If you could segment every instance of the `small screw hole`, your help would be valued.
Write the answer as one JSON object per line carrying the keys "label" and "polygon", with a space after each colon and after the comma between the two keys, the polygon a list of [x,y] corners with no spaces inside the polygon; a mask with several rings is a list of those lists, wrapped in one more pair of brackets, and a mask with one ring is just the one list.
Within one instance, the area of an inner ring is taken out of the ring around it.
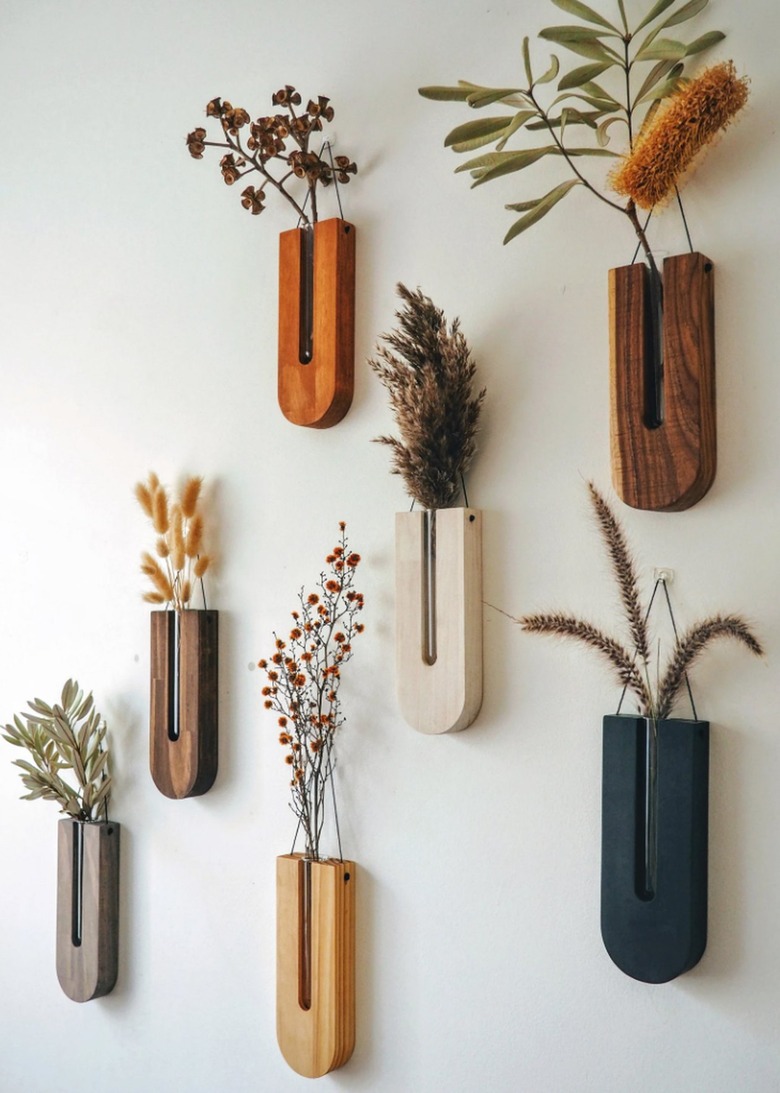
{"label": "small screw hole", "polygon": [[112,835],[114,831],[113,827],[108,827],[106,830],[107,835]]}
{"label": "small screw hole", "polygon": [[351,876],[352,875],[348,872],[347,871],[344,875],[344,882],[346,883],[350,880]]}
{"label": "small screw hole", "polygon": [[713,268],[713,263],[709,262],[707,262],[704,266],[704,271],[707,273],[711,272]]}
{"label": "small screw hole", "polygon": [[476,515],[472,514],[469,517],[469,522],[474,522],[475,520],[475,516]]}

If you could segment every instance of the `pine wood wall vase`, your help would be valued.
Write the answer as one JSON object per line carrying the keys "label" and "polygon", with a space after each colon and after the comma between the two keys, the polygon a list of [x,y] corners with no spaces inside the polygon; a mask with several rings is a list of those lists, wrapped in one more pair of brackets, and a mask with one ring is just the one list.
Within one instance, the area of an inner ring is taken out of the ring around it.
{"label": "pine wood wall vase", "polygon": [[666,258],[663,265],[662,308],[649,270],[643,262],[609,271],[611,386],[611,460],[614,489],[625,503],[636,508],[660,511],[680,511],[693,506],[711,487],[716,471],[716,440],[713,263],[699,252]]}
{"label": "pine wood wall vase", "polygon": [[306,861],[300,853],[277,857],[277,1038],[282,1055],[293,1070],[305,1077],[319,1077],[344,1065],[352,1055],[355,1042],[355,863],[350,861]]}
{"label": "pine wood wall vase", "polygon": [[398,701],[405,720],[419,732],[438,734],[462,730],[474,721],[482,704],[482,519],[480,511],[461,508],[396,513],[396,668]]}
{"label": "pine wood wall vase", "polygon": [[151,673],[150,768],[155,785],[166,797],[178,799],[205,794],[216,778],[218,762],[218,611],[188,609],[179,613],[172,611],[155,611],[151,613]]}
{"label": "pine wood wall vase", "polygon": [[283,414],[293,424],[326,429],[336,424],[345,416],[351,404],[354,383],[355,244],[356,232],[353,225],[338,218],[318,222],[311,228],[286,231],[280,234],[279,273],[278,397]]}
{"label": "pine wood wall vase", "polygon": [[64,993],[75,1002],[84,1002],[110,993],[116,983],[118,962],[119,880],[120,825],[114,822],[84,822],[63,818],[58,825],[58,863],[56,961],[57,976]]}
{"label": "pine wood wall vase", "polygon": [[708,775],[709,765],[709,726],[707,722],[675,719],[657,722],[657,772],[654,801],[648,779],[650,720],[642,717],[612,716],[604,717],[603,734],[601,929],[605,948],[616,965],[629,976],[646,983],[664,983],[695,967],[705,950],[707,937]]}

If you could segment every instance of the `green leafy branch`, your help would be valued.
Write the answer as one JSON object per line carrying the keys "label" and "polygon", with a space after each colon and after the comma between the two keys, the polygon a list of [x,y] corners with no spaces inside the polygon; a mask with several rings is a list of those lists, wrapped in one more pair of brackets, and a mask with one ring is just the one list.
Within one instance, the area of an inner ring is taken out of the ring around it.
{"label": "green leafy branch", "polygon": [[[617,0],[619,23],[613,22],[580,0],[551,0],[554,5],[582,23],[544,28],[538,36],[587,60],[558,78],[562,67],[554,54],[544,74],[534,77],[528,37],[523,39],[522,52],[526,84],[522,87],[488,87],[460,80],[456,86],[429,86],[418,89],[421,96],[437,101],[460,101],[477,110],[499,103],[514,112],[480,118],[455,127],[444,142],[460,155],[494,144],[495,151],[480,154],[457,167],[456,172],[470,171],[473,187],[526,169],[546,157],[558,158],[568,169],[569,176],[540,197],[507,205],[507,210],[522,213],[505,235],[505,244],[538,222],[576,187],[582,186],[605,204],[627,216],[652,266],[653,256],[633,200],[622,206],[586,176],[580,161],[586,157],[613,157],[618,154],[608,148],[614,125],[625,127],[628,150],[633,149],[635,137],[651,120],[662,101],[688,82],[685,71],[688,60],[706,51],[726,37],[721,31],[710,31],[689,42],[666,36],[671,29],[693,18],[705,8],[710,0],[657,0],[635,27],[630,28],[622,0]],[[545,134],[545,144],[508,151],[506,145],[520,131]],[[541,100],[540,90],[557,79],[557,93],[546,106]],[[569,132],[591,136],[592,144],[568,144]],[[613,81],[609,88],[598,80],[609,73]]]}
{"label": "green leafy branch", "polygon": [[[106,725],[94,706],[92,693],[85,697],[76,681],[68,680],[63,688],[60,703],[51,707],[37,697],[27,703],[32,712],[14,715],[13,723],[3,726],[3,736],[8,742],[29,751],[32,762],[21,759],[13,761],[20,768],[23,783],[28,792],[22,799],[31,800],[40,798],[57,802],[64,813],[78,820],[89,821],[107,817],[107,809],[112,783],[109,767],[109,751],[106,739]],[[69,771],[75,776],[76,786],[64,778]]]}

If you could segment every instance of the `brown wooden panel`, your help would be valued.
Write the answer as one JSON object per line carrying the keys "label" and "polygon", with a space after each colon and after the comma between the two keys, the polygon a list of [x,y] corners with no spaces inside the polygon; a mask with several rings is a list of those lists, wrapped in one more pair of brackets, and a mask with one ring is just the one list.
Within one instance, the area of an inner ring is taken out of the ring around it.
{"label": "brown wooden panel", "polygon": [[355,862],[331,860],[311,863],[311,960],[310,1007],[305,1009],[301,1006],[302,892],[305,864],[301,854],[277,857],[277,1039],[283,1056],[292,1069],[305,1077],[319,1077],[344,1065],[353,1054],[355,1038]]}
{"label": "brown wooden panel", "polygon": [[[116,983],[118,964],[119,875],[120,825],[112,821],[87,823],[64,819],[58,823],[58,865],[56,966],[58,979],[65,994],[74,1001],[83,1002],[110,993]],[[77,827],[83,831],[83,850],[81,931],[79,944],[74,898],[74,847]]]}
{"label": "brown wooden panel", "polygon": [[646,361],[646,327],[650,320],[646,268],[642,263],[610,270],[609,279],[611,384],[611,458],[614,489],[625,503],[635,508],[676,512],[690,507],[704,496],[714,481],[716,466],[715,362],[714,341],[714,275],[712,262],[702,254],[694,253],[667,258],[663,266],[664,415],[661,426],[649,429],[644,422],[644,380]]}
{"label": "brown wooden panel", "polygon": [[302,229],[294,229],[280,234],[279,267],[278,395],[279,404],[285,417],[294,424],[319,428],[331,427],[342,419],[351,405],[354,383],[355,244],[356,232],[353,224],[336,218],[318,222],[314,227],[313,355],[308,364],[300,364],[300,333]]}
{"label": "brown wooden panel", "polygon": [[[151,698],[150,721],[150,767],[154,783],[164,795],[176,799],[202,795],[213,785],[218,770],[218,612],[189,609],[177,617],[174,611],[156,611],[151,613]],[[177,693],[172,668],[172,643],[178,639],[179,643],[179,688]],[[179,703],[178,738],[171,738],[175,702]]]}

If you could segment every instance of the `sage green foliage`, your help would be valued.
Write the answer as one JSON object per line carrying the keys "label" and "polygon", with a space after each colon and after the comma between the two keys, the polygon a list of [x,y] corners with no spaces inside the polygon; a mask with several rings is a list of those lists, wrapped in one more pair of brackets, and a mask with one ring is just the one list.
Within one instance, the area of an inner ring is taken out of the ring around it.
{"label": "sage green foliage", "polygon": [[[608,205],[628,215],[637,229],[632,201],[624,208],[584,176],[580,162],[584,157],[607,157],[619,154],[608,148],[613,124],[625,130],[627,151],[632,149],[638,129],[649,121],[661,102],[688,81],[684,74],[687,60],[709,49],[726,36],[721,31],[710,31],[685,44],[670,30],[694,17],[705,8],[710,0],[657,0],[633,29],[629,26],[623,0],[616,0],[617,11],[611,20],[579,0],[550,0],[557,7],[580,22],[541,29],[539,37],[586,60],[560,76],[561,64],[554,54],[544,74],[534,77],[528,38],[522,40],[525,86],[491,88],[460,80],[457,86],[429,86],[418,89],[421,96],[438,101],[461,101],[478,110],[499,103],[513,111],[466,122],[450,132],[444,143],[458,153],[467,153],[495,143],[495,151],[480,154],[457,167],[456,172],[470,171],[474,187],[527,168],[545,157],[559,157],[569,176],[540,197],[507,205],[506,209],[523,214],[506,233],[504,244],[534,225],[577,186],[584,186]],[[522,131],[535,141],[540,133],[544,143],[515,150],[506,150],[507,141]],[[540,88],[557,80],[557,93],[546,107],[540,100]],[[576,142],[568,143],[569,134],[576,134]]]}
{"label": "sage green foliage", "polygon": [[[28,703],[31,712],[14,715],[13,724],[4,725],[3,737],[8,742],[29,751],[32,762],[22,759],[15,760],[14,764],[21,768],[21,778],[28,792],[22,799],[31,800],[39,798],[56,801],[64,813],[78,820],[89,821],[107,817],[107,807],[112,784],[109,766],[109,751],[106,739],[106,725],[94,706],[92,693],[84,697],[76,681],[68,680],[63,688],[60,702],[51,707],[37,697]],[[65,781],[70,771],[75,778]]]}

